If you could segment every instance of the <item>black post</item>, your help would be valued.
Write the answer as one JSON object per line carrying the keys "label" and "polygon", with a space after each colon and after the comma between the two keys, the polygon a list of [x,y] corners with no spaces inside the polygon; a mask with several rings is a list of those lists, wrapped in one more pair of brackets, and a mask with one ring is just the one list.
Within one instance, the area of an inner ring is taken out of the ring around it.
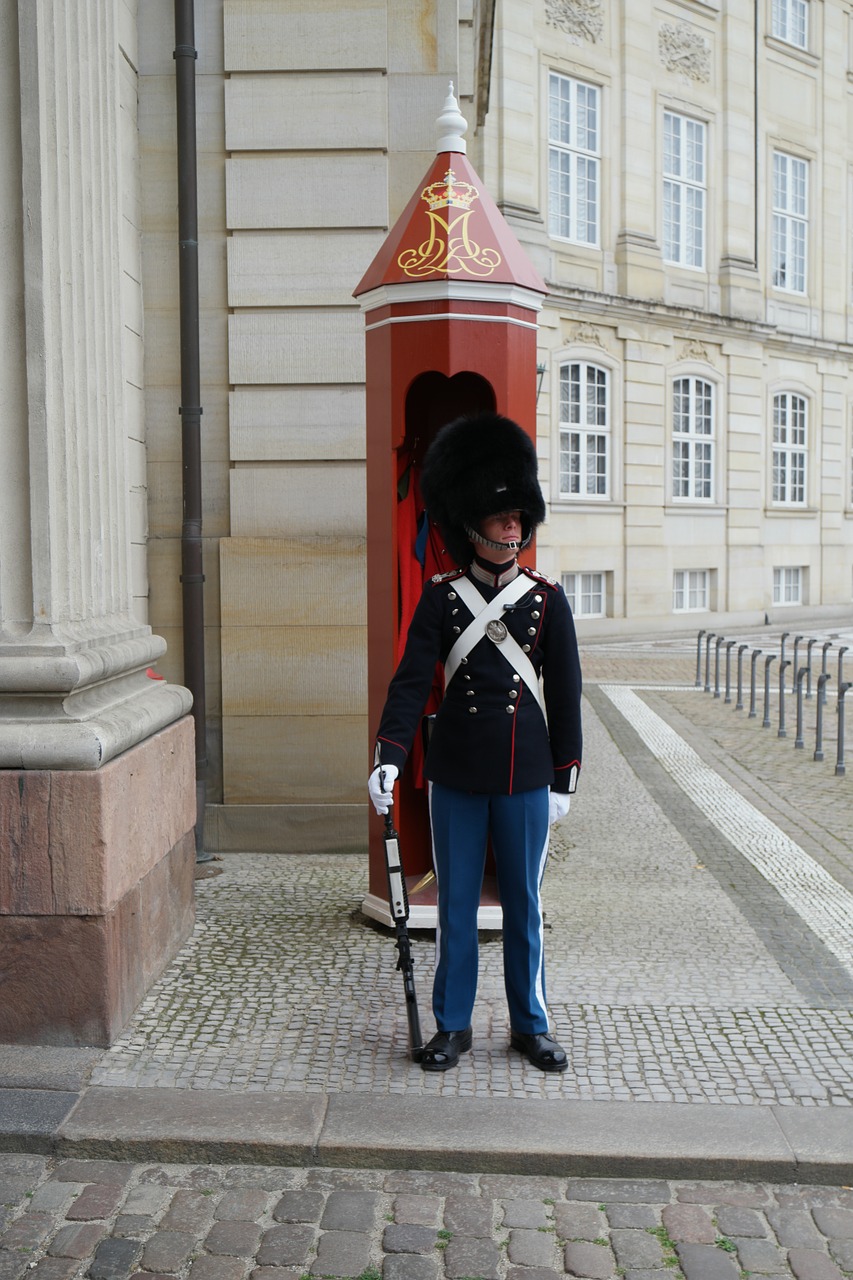
{"label": "black post", "polygon": [[714,699],[720,699],[720,648],[724,641],[724,637],[720,635],[716,637],[715,646],[715,656]]}
{"label": "black post", "polygon": [[802,667],[797,670],[796,677],[797,717],[797,724],[795,741],[794,745],[796,750],[804,748],[803,731],[803,679],[807,672],[807,667]]}
{"label": "black post", "polygon": [[764,717],[762,723],[762,728],[768,728],[771,724],[769,711],[770,695],[770,667],[777,655],[771,654],[766,656],[765,663],[764,698]]}
{"label": "black post", "polygon": [[[826,675],[827,669],[827,660],[828,649],[832,647],[832,641],[828,640],[822,644],[822,670],[821,674]],[[819,686],[822,690],[822,699],[825,705],[826,699],[826,684],[825,680],[823,686]]]}
{"label": "black post", "polygon": [[825,687],[827,682],[832,677],[824,672],[818,678],[817,714],[815,748],[813,755],[814,760],[820,762],[824,761],[823,742],[823,709],[825,702]]}
{"label": "black post", "polygon": [[695,682],[695,687],[701,688],[702,684],[701,669],[701,654],[702,640],[706,633],[704,629],[698,632],[697,643],[696,673]]}
{"label": "black post", "polygon": [[837,734],[837,754],[835,770],[836,776],[843,776],[845,772],[844,747],[845,695],[852,685],[849,681],[838,686],[838,704],[837,711],[838,715]]}
{"label": "black post", "polygon": [[842,696],[840,692],[843,680],[843,656],[848,650],[848,646],[840,646],[838,654],[837,688],[839,691],[836,710],[840,712],[842,700]]}
{"label": "black post", "polygon": [[738,646],[737,665],[737,698],[735,710],[743,710],[743,654],[749,646],[747,643],[743,643]]}
{"label": "black post", "polygon": [[731,640],[726,642],[725,647],[726,651],[725,672],[725,691],[724,704],[731,704],[731,649],[737,641]]}
{"label": "black post", "polygon": [[785,659],[780,662],[779,675],[779,725],[777,735],[780,739],[787,736],[785,717],[785,669],[792,664],[789,659]]}
{"label": "black post", "polygon": [[183,491],[182,554],[182,589],[184,681],[192,694],[195,731],[197,816],[195,832],[197,862],[210,860],[204,852],[204,820],[207,778],[202,525],[201,450],[200,427],[201,412],[198,275],[198,216],[196,134],[194,0],[175,0],[175,38],[178,195],[181,398]]}
{"label": "black post", "polygon": [[807,682],[805,698],[810,701],[812,695],[812,677],[811,670],[812,648],[817,642],[817,637],[808,639],[807,646]]}
{"label": "black post", "polygon": [[793,668],[793,677],[792,690],[793,692],[797,674],[799,669],[798,664],[798,651],[800,642],[804,639],[804,635],[800,634],[795,636],[794,643],[794,653],[792,666]]}
{"label": "black post", "polygon": [[715,637],[715,633],[709,632],[706,635],[705,675],[704,688],[705,693],[710,692],[710,650],[711,642]]}
{"label": "black post", "polygon": [[750,705],[748,714],[748,718],[756,718],[756,663],[758,658],[762,652],[760,649],[755,649],[751,656],[750,700]]}

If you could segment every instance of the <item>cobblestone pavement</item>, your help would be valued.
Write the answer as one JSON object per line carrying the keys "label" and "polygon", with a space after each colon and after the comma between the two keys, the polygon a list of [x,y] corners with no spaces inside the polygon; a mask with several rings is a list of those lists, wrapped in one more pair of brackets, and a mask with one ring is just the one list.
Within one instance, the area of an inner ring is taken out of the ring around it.
{"label": "cobblestone pavement", "polygon": [[853,1272],[853,1190],[848,1187],[808,1187],[654,1180],[580,1179],[475,1174],[139,1164],[0,1154],[0,1279],[5,1280],[120,1280],[134,1273],[155,1280],[302,1280],[309,1277],[357,1277],[367,1280],[550,1280],[564,1276],[634,1280],[742,1280],[748,1276],[836,1280]]}
{"label": "cobblestone pavement", "polygon": [[[448,1074],[423,1073],[407,1058],[404,1004],[391,936],[362,917],[359,906],[366,889],[364,860],[345,856],[228,855],[216,865],[221,874],[198,884],[198,922],[193,938],[142,1005],[125,1034],[94,1068],[93,1085],[279,1092],[339,1092],[474,1097],[835,1106],[853,1106],[853,861],[849,837],[853,822],[850,781],[694,686],[696,643],[683,641],[590,645],[584,653],[586,758],[582,785],[568,819],[557,828],[544,889],[550,1006],[555,1030],[570,1052],[571,1071],[547,1076],[509,1052],[499,936],[483,935],[473,1052]],[[426,932],[414,935],[417,986],[427,1035],[433,940]]]}

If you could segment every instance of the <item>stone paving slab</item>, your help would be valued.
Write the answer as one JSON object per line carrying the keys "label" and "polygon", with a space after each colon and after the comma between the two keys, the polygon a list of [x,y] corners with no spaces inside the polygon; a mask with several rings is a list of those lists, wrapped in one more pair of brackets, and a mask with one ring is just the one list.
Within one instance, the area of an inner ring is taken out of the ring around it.
{"label": "stone paving slab", "polygon": [[21,1151],[21,1140],[26,1139],[27,1145],[25,1149],[32,1151],[49,1151],[52,1137],[78,1100],[79,1094],[35,1089],[20,1088],[16,1089],[0,1089],[0,1151]]}
{"label": "stone paving slab", "polygon": [[119,1089],[92,1087],[85,1093],[72,1115],[57,1130],[57,1147],[63,1154],[92,1158],[123,1159],[157,1158],[178,1161],[185,1159],[205,1161],[244,1160],[292,1164],[313,1162],[328,1100],[322,1095],[231,1094],[225,1091],[184,1091],[164,1089]]}
{"label": "stone paving slab", "polygon": [[[743,1279],[748,1275],[842,1280],[853,1256],[853,1189],[836,1185],[796,1186],[730,1180],[581,1178],[443,1172],[140,1162],[133,1164],[0,1154],[0,1185],[22,1186],[0,1216],[0,1277],[4,1280],[121,1280],[133,1274],[152,1280],[337,1280],[553,1280],[568,1276],[598,1280],[633,1277],[661,1280]],[[101,1219],[79,1221],[79,1205],[102,1198],[105,1186],[114,1194]],[[176,1232],[169,1224],[185,1210],[190,1198],[206,1204],[208,1212]],[[298,1224],[279,1223],[282,1202],[298,1208]],[[52,1202],[47,1192],[58,1185],[69,1189],[66,1198]]]}
{"label": "stone paving slab", "polygon": [[92,1070],[103,1055],[100,1049],[45,1046],[0,1045],[0,1088],[50,1089],[68,1092],[79,1092],[89,1080]]}
{"label": "stone paving slab", "polygon": [[[416,1103],[417,1139],[412,1143],[412,1105],[404,1099],[385,1099],[359,1095],[337,1095],[329,1098],[329,1109],[318,1150],[325,1163],[345,1165],[370,1163],[395,1165],[402,1160],[421,1168],[590,1176],[666,1176],[675,1169],[706,1177],[752,1176],[782,1178],[800,1174],[797,1157],[778,1124],[774,1110],[754,1108],[745,1113],[737,1108],[643,1104],[565,1103],[556,1108],[545,1100],[486,1102],[474,1099],[424,1099]],[[845,1156],[840,1167],[848,1171],[853,1167]]]}

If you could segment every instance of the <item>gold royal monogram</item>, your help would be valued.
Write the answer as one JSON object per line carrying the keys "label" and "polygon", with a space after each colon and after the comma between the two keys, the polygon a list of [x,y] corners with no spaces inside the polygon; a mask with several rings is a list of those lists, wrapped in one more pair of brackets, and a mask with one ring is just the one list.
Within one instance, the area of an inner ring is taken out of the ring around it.
{"label": "gold royal monogram", "polygon": [[501,262],[501,255],[493,247],[482,247],[470,237],[468,226],[473,202],[479,198],[479,191],[469,183],[457,181],[452,169],[447,171],[444,180],[432,184],[422,192],[421,199],[427,203],[430,226],[430,236],[418,247],[404,250],[398,257],[398,264],[407,276],[417,278],[436,273],[460,273],[482,277],[490,276]]}

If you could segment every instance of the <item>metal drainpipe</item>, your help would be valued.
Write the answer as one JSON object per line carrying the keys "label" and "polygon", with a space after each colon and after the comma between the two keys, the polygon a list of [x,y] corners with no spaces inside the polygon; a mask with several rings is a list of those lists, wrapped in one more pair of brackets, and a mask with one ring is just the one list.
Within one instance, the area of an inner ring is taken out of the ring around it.
{"label": "metal drainpipe", "polygon": [[181,389],[183,516],[181,540],[184,680],[193,697],[195,733],[197,817],[195,830],[197,863],[211,860],[204,850],[204,821],[207,777],[202,525],[200,365],[199,340],[197,177],[196,134],[194,0],[175,0],[176,123],[177,135]]}

